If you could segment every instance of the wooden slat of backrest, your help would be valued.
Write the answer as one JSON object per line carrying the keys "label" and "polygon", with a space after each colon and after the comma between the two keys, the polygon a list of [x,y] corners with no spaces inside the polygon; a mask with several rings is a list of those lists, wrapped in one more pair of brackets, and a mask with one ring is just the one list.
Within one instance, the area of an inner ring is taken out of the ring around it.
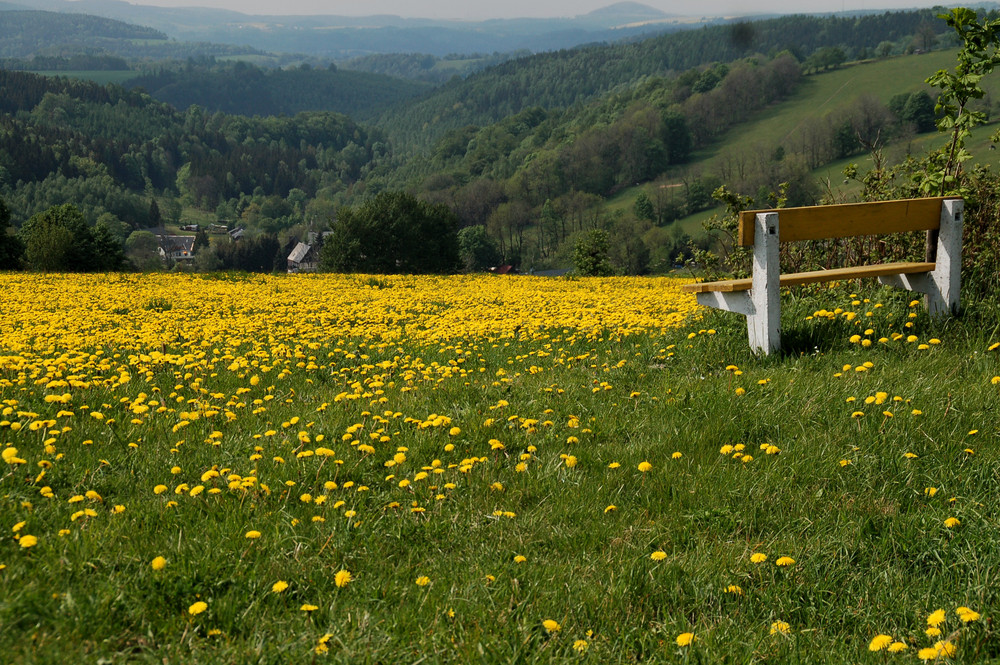
{"label": "wooden slat of backrest", "polygon": [[745,211],[740,213],[739,228],[739,245],[752,247],[754,240],[754,225],[755,215],[760,212],[778,212],[780,241],[785,242],[882,234],[937,229],[940,223],[941,205],[945,197],[930,198],[793,208],[761,211]]}

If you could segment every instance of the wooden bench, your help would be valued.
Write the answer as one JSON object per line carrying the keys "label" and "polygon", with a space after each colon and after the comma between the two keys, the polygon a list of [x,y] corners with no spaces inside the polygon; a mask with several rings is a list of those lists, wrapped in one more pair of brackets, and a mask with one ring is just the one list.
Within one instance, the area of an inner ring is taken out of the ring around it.
{"label": "wooden bench", "polygon": [[[963,199],[942,197],[870,203],[848,204],[742,212],[739,221],[739,245],[753,248],[752,278],[687,284],[681,290],[696,293],[698,303],[747,316],[750,348],[756,352],[770,353],[780,349],[780,309],[779,288],[787,286],[870,277],[876,277],[884,284],[926,294],[925,302],[931,316],[957,313],[959,302]],[[781,275],[779,268],[779,242],[814,240],[920,231],[929,232],[926,261],[877,264]]]}

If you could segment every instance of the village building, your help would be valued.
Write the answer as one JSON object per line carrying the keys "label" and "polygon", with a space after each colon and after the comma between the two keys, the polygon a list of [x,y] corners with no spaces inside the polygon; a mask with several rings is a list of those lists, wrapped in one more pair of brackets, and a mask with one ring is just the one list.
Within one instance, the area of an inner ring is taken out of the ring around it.
{"label": "village building", "polygon": [[161,235],[157,235],[158,245],[158,251],[161,257],[166,261],[193,261],[194,257],[194,250],[195,236]]}
{"label": "village building", "polygon": [[287,269],[288,273],[308,272],[314,272],[318,269],[319,261],[318,253],[313,246],[299,241],[287,258]]}

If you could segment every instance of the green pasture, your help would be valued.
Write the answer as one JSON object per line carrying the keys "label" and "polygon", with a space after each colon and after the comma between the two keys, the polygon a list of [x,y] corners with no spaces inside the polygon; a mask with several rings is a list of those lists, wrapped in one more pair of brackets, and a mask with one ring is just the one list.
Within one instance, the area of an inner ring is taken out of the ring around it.
{"label": "green pasture", "polygon": [[[783,295],[784,354],[761,358],[749,353],[742,317],[707,311],[682,328],[623,338],[610,329],[587,337],[569,329],[420,348],[404,337],[387,349],[365,348],[363,340],[316,339],[310,356],[356,349],[339,367],[254,383],[223,367],[255,341],[236,339],[227,349],[197,349],[221,358],[216,368],[180,366],[87,393],[86,400],[104,419],[77,416],[55,446],[67,456],[42,482],[45,431],[0,429],[0,444],[14,445],[31,464],[0,466],[0,652],[5,663],[501,663],[918,663],[934,650],[934,662],[983,663],[1000,659],[994,616],[1000,606],[1000,512],[997,501],[1000,324],[995,304],[969,302],[962,318],[933,322],[904,294],[844,285]],[[4,421],[25,420],[17,412],[52,413],[43,389],[8,372]],[[241,415],[232,421],[134,414],[139,393],[178,411],[226,405]],[[401,357],[422,357],[432,370],[422,377],[390,376],[380,388],[367,383],[374,369]],[[352,436],[380,447],[378,455],[362,456],[345,442]],[[370,386],[362,399],[336,399],[358,380]],[[465,377],[440,369],[465,361],[477,370]],[[272,395],[261,415],[249,416],[252,398]],[[438,414],[452,419],[444,426],[419,427],[406,419],[431,422]],[[321,445],[334,449],[336,457],[301,456]],[[46,534],[34,547],[23,546],[31,534]],[[38,494],[45,483],[58,498]]]}

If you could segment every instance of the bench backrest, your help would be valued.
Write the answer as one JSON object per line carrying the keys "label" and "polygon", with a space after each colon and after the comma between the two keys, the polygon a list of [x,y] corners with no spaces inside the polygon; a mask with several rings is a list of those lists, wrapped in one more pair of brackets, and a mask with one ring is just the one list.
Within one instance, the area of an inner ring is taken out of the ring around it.
{"label": "bench backrest", "polygon": [[738,245],[750,247],[754,244],[754,222],[756,214],[762,212],[779,212],[779,234],[781,242],[826,239],[935,229],[939,228],[943,200],[959,197],[937,197],[868,203],[859,203],[749,211],[740,212]]}

